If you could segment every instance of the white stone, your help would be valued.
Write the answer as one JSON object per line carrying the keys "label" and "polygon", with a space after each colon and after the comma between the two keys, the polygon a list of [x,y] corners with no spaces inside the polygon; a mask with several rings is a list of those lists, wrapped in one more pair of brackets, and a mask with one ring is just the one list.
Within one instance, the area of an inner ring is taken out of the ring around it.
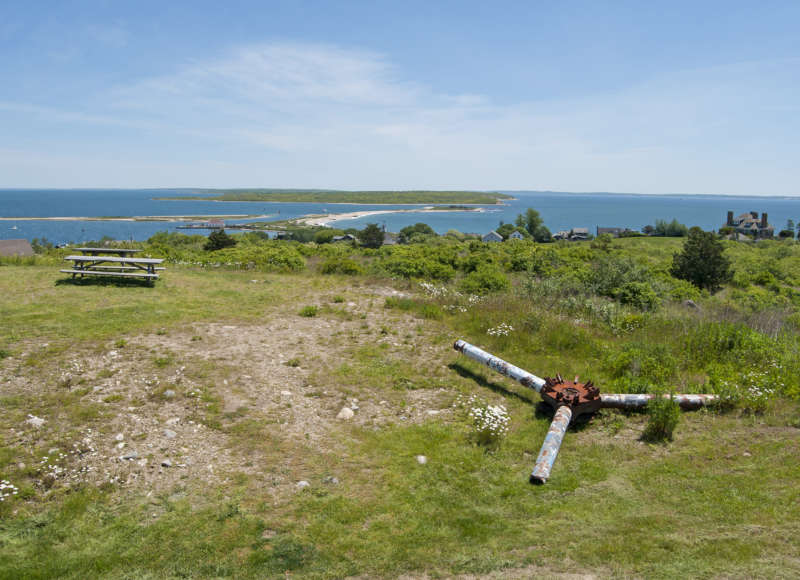
{"label": "white stone", "polygon": [[280,394],[283,396],[289,397],[293,395],[292,394],[290,391],[283,390]]}
{"label": "white stone", "polygon": [[427,413],[429,415],[437,415],[441,412],[437,410],[428,410]]}
{"label": "white stone", "polygon": [[427,463],[427,457],[423,455],[417,455],[416,457],[416,461],[421,465],[423,465]]}
{"label": "white stone", "polygon": [[115,436],[115,440],[118,441],[123,441],[124,439],[124,434],[120,433],[119,433]]}
{"label": "white stone", "polygon": [[171,439],[175,438],[178,434],[174,431],[169,429],[165,429],[163,433],[166,438]]}
{"label": "white stone", "polygon": [[296,487],[301,490],[310,487],[310,483],[309,482],[305,480],[300,480],[302,481],[297,482]]}
{"label": "white stone", "polygon": [[46,421],[45,419],[29,414],[25,422],[39,429]]}
{"label": "white stone", "polygon": [[351,408],[347,407],[343,407],[338,414],[336,418],[342,420],[351,420],[354,416],[354,412]]}
{"label": "white stone", "polygon": [[165,423],[168,425],[172,425],[176,424],[180,422],[180,418],[175,417],[168,419]]}

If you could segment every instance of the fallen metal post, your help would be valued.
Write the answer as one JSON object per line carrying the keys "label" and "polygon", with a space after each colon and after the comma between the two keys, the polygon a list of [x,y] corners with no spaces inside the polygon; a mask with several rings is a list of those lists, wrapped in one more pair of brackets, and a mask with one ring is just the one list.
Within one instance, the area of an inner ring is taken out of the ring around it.
{"label": "fallen metal post", "polygon": [[[576,376],[574,381],[564,380],[558,373],[555,378],[540,378],[489,353],[462,340],[454,342],[454,349],[506,376],[540,393],[543,400],[555,409],[555,415],[544,441],[530,477],[531,483],[542,484],[548,479],[566,431],[572,419],[584,413],[593,413],[601,408],[641,409],[659,395],[647,394],[601,394],[591,381],[581,384]],[[707,394],[662,395],[673,400],[684,410],[699,408],[716,400],[716,396]]]}

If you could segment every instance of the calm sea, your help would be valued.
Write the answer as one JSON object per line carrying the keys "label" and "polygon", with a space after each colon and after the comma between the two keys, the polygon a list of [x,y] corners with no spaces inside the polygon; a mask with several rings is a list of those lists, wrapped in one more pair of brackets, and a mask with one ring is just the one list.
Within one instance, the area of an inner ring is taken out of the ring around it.
{"label": "calm sea", "polygon": [[[732,210],[736,215],[748,211],[767,212],[771,224],[779,231],[789,219],[800,223],[800,197],[681,195],[666,196],[604,193],[584,194],[541,192],[506,192],[516,197],[501,206],[484,206],[484,213],[449,212],[385,214],[337,222],[336,227],[362,227],[367,223],[378,223],[393,232],[416,222],[425,222],[441,233],[454,229],[464,232],[484,233],[498,226],[501,221],[510,222],[528,207],[537,209],[551,231],[587,226],[593,233],[597,226],[627,227],[638,230],[658,219],[677,220],[690,226],[696,225],[707,230],[719,228],[725,221],[727,211]],[[260,214],[274,216],[275,221],[311,214],[393,209],[407,209],[415,206],[346,204],[185,201],[155,200],[162,196],[190,196],[198,194],[184,190],[74,190],[0,190],[0,217],[139,216]],[[162,230],[207,234],[205,230],[177,230],[178,222],[123,222],[20,220],[16,221],[0,221],[0,239],[25,238],[46,238],[54,243],[83,242],[107,236],[117,239],[143,240]],[[229,222],[247,222],[251,220],[229,220]]]}

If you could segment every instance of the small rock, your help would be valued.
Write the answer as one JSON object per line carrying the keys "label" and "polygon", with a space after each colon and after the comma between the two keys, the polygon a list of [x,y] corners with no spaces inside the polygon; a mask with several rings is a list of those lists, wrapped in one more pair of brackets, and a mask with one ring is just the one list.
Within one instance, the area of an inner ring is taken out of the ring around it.
{"label": "small rock", "polygon": [[115,440],[118,441],[123,441],[124,439],[124,434],[120,433],[119,433],[115,436]]}
{"label": "small rock", "polygon": [[22,462],[20,462],[17,464],[17,468],[21,470],[26,468],[26,464]]}
{"label": "small rock", "polygon": [[264,539],[270,539],[276,536],[277,532],[273,530],[269,529],[265,529],[260,536]]}
{"label": "small rock", "polygon": [[297,482],[296,487],[301,490],[310,487],[310,483],[309,482],[305,480],[300,480],[302,481]]}
{"label": "small rock", "polygon": [[280,394],[283,396],[289,397],[293,395],[292,394],[290,391],[283,390]]}
{"label": "small rock", "polygon": [[339,483],[339,479],[333,476],[327,476],[323,478],[323,483],[328,484],[334,485],[338,485]]}
{"label": "small rock", "polygon": [[29,414],[28,413],[28,417],[25,422],[39,429],[46,421],[45,419]]}
{"label": "small rock", "polygon": [[437,410],[428,410],[427,413],[429,415],[433,415],[431,416],[437,415],[441,412]]}
{"label": "small rock", "polygon": [[93,392],[98,392],[102,390],[104,388],[101,386],[95,386],[92,388]]}
{"label": "small rock", "polygon": [[134,460],[138,458],[138,454],[136,451],[132,451],[128,453],[121,456],[122,461],[123,460]]}
{"label": "small rock", "polygon": [[337,415],[336,419],[345,420],[351,420],[354,416],[354,411],[349,407],[343,407]]}
{"label": "small rock", "polygon": [[171,389],[168,389],[164,391],[163,396],[166,398],[174,398],[176,395],[175,391]]}
{"label": "small rock", "polygon": [[168,425],[172,425],[176,424],[180,422],[180,418],[175,417],[168,419],[165,423]]}
{"label": "small rock", "polygon": [[416,461],[421,465],[425,465],[427,462],[427,457],[423,455],[417,455],[416,457]]}
{"label": "small rock", "polygon": [[741,454],[745,457],[751,457],[751,453],[746,451]]}
{"label": "small rock", "polygon": [[119,449],[123,449],[126,445],[126,443],[124,442],[120,442],[116,444],[116,447]]}
{"label": "small rock", "polygon": [[170,459],[165,459],[161,462],[161,466],[164,467],[168,467],[166,468],[172,467],[172,463]]}
{"label": "small rock", "polygon": [[697,309],[699,308],[697,304],[692,300],[688,299],[683,302],[683,306],[690,308]]}
{"label": "small rock", "polygon": [[165,437],[169,439],[173,439],[177,436],[176,432],[170,429],[165,429],[163,432]]}

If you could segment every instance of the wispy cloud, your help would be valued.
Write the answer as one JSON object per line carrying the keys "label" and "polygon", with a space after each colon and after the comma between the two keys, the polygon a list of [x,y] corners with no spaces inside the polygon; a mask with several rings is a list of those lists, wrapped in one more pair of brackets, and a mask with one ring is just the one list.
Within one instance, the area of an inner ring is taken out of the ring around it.
{"label": "wispy cloud", "polygon": [[[696,192],[783,193],[795,145],[775,147],[775,140],[789,135],[787,127],[798,122],[791,95],[796,61],[743,63],[709,69],[683,71],[657,77],[604,94],[578,95],[557,101],[535,100],[500,106],[484,94],[454,94],[415,82],[408,72],[395,69],[386,55],[325,45],[269,44],[239,47],[215,59],[186,63],[171,75],[146,78],[93,97],[91,113],[0,103],[0,109],[66,122],[112,126],[150,133],[150,154],[159,168],[178,143],[184,153],[171,179],[146,185],[199,184],[196,173],[186,173],[186,156],[207,164],[202,171],[208,186],[261,185],[266,186],[532,188],[658,192],[692,191]],[[142,185],[126,173],[119,185]],[[207,162],[211,157],[219,162],[211,172]]]}

